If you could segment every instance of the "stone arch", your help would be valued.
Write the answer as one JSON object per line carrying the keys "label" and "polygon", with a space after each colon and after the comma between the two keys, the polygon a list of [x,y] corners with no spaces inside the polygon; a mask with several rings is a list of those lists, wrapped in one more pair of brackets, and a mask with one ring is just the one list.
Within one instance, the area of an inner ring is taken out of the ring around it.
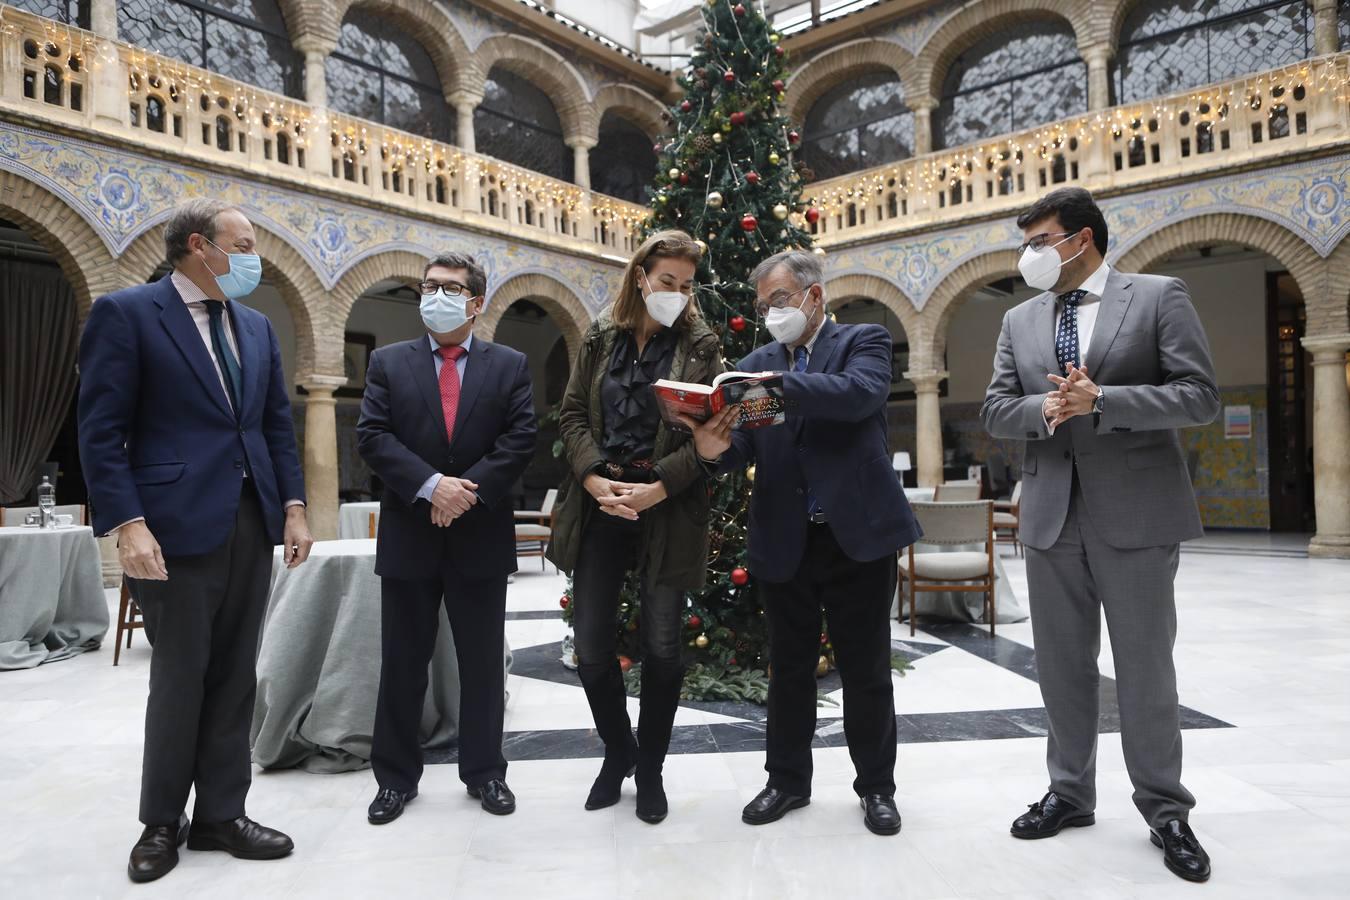
{"label": "stone arch", "polygon": [[[1265,252],[1285,266],[1297,283],[1304,297],[1310,322],[1326,311],[1330,296],[1327,286],[1327,264],[1302,238],[1275,222],[1244,214],[1223,213],[1202,215],[1170,223],[1133,242],[1131,246],[1109,253],[1113,266],[1124,272],[1146,272],[1169,256],[1181,251],[1221,243],[1242,245]],[[1344,316],[1344,302],[1342,298],[1340,315]]]}
{"label": "stone arch", "polygon": [[[257,251],[263,262],[264,279],[277,288],[292,318],[296,337],[295,372],[289,374],[297,383],[312,374],[341,375],[344,371],[342,359],[342,319],[336,319],[336,332],[333,328],[335,318],[326,300],[329,296],[316,272],[292,245],[250,217],[257,239]],[[155,225],[143,231],[118,258],[120,266],[130,284],[144,284],[165,261],[162,227]]]}
{"label": "stone arch", "polygon": [[1327,259],[1327,280],[1325,304],[1319,304],[1319,314],[1315,317],[1309,309],[1308,331],[1312,336],[1350,333],[1350,239],[1343,239]]}
{"label": "stone arch", "polygon": [[[454,22],[443,8],[430,0],[333,0],[335,28],[335,38],[348,11],[354,8],[369,9],[397,24],[423,45],[435,63],[446,98],[459,93],[482,96],[485,69],[480,69],[475,54],[471,51]],[[298,3],[302,6],[314,5],[309,3]]]}
{"label": "stone arch", "polygon": [[1107,0],[1098,11],[1098,15],[1102,18],[1103,37],[1108,40],[1113,51],[1119,47],[1120,33],[1123,28],[1126,18],[1142,0]]}
{"label": "stone arch", "polygon": [[518,300],[527,299],[537,303],[549,313],[561,332],[571,360],[575,360],[580,350],[582,337],[591,324],[592,317],[578,296],[562,282],[542,273],[525,273],[512,276],[489,292],[487,303],[476,328],[476,334],[491,340],[506,310]]}
{"label": "stone arch", "polygon": [[409,284],[422,280],[431,253],[421,254],[405,250],[390,250],[368,256],[350,267],[339,276],[330,294],[340,336],[356,300],[374,285],[383,281],[394,280]]}
{"label": "stone arch", "polygon": [[337,14],[333,3],[328,0],[317,2],[310,0],[278,0],[287,29],[293,43],[297,45],[307,40],[331,44],[336,42],[342,16]]}
{"label": "stone arch", "polygon": [[893,71],[899,78],[908,101],[922,94],[914,58],[906,49],[892,42],[876,39],[859,39],[842,44],[812,58],[789,79],[786,90],[787,100],[785,105],[788,117],[794,123],[803,124],[813,104],[828,91],[856,76],[881,69]]}
{"label": "stone arch", "polygon": [[1016,250],[1004,249],[980,255],[963,263],[941,280],[923,307],[922,318],[925,324],[925,336],[930,339],[927,358],[936,366],[946,351],[948,329],[957,310],[980,288],[999,279],[1018,275]]}
{"label": "stone arch", "polygon": [[53,255],[74,293],[78,319],[82,322],[95,298],[129,285],[103,239],[80,214],[57,195],[37,183],[12,172],[0,172],[0,215],[20,225],[45,249]]}
{"label": "stone arch", "polygon": [[1101,29],[1097,24],[1090,0],[988,0],[967,7],[947,21],[927,42],[915,61],[916,94],[939,100],[945,76],[958,55],[982,39],[996,34],[1006,26],[1029,18],[1062,20],[1068,23],[1074,33],[1080,49],[1098,41]]}
{"label": "stone arch", "polygon": [[485,78],[497,64],[546,91],[553,101],[563,128],[565,140],[570,142],[577,138],[588,139],[593,147],[597,137],[599,117],[581,75],[564,57],[538,41],[517,35],[499,34],[484,40],[477,52],[478,65]]}
{"label": "stone arch", "polygon": [[612,111],[643,131],[653,142],[668,129],[663,118],[666,109],[655,97],[631,85],[608,84],[595,94],[594,111],[597,130],[605,112]]}
{"label": "stone arch", "polygon": [[922,330],[919,314],[908,297],[892,283],[878,276],[862,274],[846,274],[827,279],[824,285],[827,303],[832,308],[840,306],[852,300],[865,298],[877,301],[888,309],[899,319],[911,346],[915,344]]}

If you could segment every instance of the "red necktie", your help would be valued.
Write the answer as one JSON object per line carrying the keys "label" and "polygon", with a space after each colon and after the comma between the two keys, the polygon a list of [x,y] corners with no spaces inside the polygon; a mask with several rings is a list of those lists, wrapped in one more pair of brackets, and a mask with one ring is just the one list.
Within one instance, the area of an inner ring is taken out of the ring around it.
{"label": "red necktie", "polygon": [[439,351],[443,361],[439,376],[439,385],[442,408],[448,441],[453,439],[461,386],[456,361],[466,352],[461,345],[440,346]]}

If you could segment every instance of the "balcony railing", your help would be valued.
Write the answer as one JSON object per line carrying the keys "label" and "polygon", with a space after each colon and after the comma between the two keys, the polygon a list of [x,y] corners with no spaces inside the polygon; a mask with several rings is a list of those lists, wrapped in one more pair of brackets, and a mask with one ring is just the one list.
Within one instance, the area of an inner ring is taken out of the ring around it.
{"label": "balcony railing", "polygon": [[594,252],[628,253],[635,248],[636,227],[649,212],[645,207],[580,188],[576,185],[450,145],[284,97],[157,54],[6,6],[0,6],[0,109],[24,120],[45,122],[171,154],[219,171],[221,166],[384,205],[426,217],[452,220],[527,240],[547,239]]}
{"label": "balcony railing", "polygon": [[1098,192],[1110,192],[1178,178],[1195,178],[1215,169],[1240,167],[1292,154],[1311,152],[1350,141],[1350,54],[1341,53],[1307,60],[1298,64],[1170,96],[1089,113],[981,143],[935,152],[808,185],[803,194],[821,215],[811,229],[823,245],[874,239],[880,235],[1019,209],[1045,190],[1064,185],[1079,185]]}

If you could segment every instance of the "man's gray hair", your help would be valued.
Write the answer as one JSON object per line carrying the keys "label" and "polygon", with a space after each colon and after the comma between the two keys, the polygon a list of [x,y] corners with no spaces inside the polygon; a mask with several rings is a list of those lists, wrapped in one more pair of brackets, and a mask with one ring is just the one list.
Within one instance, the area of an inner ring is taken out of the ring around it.
{"label": "man's gray hair", "polygon": [[175,265],[189,254],[188,238],[193,234],[202,234],[207,240],[214,241],[216,236],[216,220],[221,213],[239,208],[219,199],[198,198],[184,202],[174,209],[164,226],[164,235],[166,258],[171,265]]}
{"label": "man's gray hair", "polygon": [[750,284],[756,284],[765,277],[782,265],[788,268],[798,289],[803,289],[817,283],[823,284],[823,269],[818,257],[811,252],[802,250],[786,250],[772,255],[756,266],[749,276]]}

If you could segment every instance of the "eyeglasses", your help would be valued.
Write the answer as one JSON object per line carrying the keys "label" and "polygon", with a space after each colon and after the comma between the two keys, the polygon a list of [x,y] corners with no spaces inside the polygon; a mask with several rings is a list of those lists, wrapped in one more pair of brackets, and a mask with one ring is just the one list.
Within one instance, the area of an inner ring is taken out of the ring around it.
{"label": "eyeglasses", "polygon": [[1017,250],[1017,256],[1022,255],[1028,248],[1038,250],[1044,249],[1050,238],[1055,237],[1067,237],[1076,233],[1071,232],[1063,232],[1059,233],[1048,233],[1037,235],[1028,241],[1020,245]]}
{"label": "eyeglasses", "polygon": [[455,282],[447,282],[423,281],[416,284],[417,289],[421,295],[432,295],[443,288],[447,296],[457,296],[464,295],[472,300],[474,296],[468,287]]}
{"label": "eyeglasses", "polygon": [[766,315],[770,308],[783,309],[788,305],[792,297],[810,290],[813,285],[794,292],[777,291],[769,297],[767,302],[757,300],[755,307],[757,314],[762,317]]}

